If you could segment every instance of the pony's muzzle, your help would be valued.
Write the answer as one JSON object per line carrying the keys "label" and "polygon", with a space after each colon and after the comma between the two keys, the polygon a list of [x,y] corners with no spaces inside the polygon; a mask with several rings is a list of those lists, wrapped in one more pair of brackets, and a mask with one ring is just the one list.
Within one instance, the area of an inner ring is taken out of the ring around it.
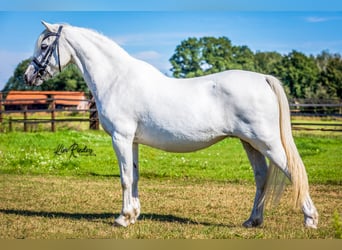
{"label": "pony's muzzle", "polygon": [[39,80],[39,76],[38,72],[35,67],[31,64],[32,65],[29,65],[24,74],[24,79],[26,84],[30,86],[37,85],[37,81]]}

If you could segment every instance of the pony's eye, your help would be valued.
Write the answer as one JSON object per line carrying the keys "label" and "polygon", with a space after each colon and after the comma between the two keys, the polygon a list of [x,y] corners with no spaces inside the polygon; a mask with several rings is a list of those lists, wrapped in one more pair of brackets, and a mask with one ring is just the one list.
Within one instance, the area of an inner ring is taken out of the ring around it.
{"label": "pony's eye", "polygon": [[46,44],[41,44],[41,49],[44,50],[48,48],[48,45]]}

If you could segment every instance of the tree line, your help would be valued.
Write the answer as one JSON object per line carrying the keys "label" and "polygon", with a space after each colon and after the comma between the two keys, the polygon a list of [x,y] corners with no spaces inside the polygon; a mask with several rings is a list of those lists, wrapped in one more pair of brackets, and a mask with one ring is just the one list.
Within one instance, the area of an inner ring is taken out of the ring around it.
{"label": "tree line", "polygon": [[308,56],[303,53],[294,50],[287,54],[283,55],[277,52],[259,52],[254,53],[248,46],[234,46],[227,37],[203,37],[201,38],[189,38],[183,41],[177,46],[174,54],[170,59],[172,66],[171,70],[175,78],[186,78],[206,75],[232,69],[237,69],[253,71],[276,76],[281,80],[287,93],[290,98],[321,99],[327,99],[342,98],[342,60],[341,55],[337,53],[333,54],[327,51],[323,51],[319,54],[315,56],[312,55]]}
{"label": "tree line", "polygon": [[[200,38],[189,38],[181,42],[176,48],[174,53],[170,59],[172,67],[170,70],[175,78],[186,78],[206,75],[232,69],[237,69],[253,71],[273,75],[279,78],[283,83],[285,90],[290,98],[321,99],[342,99],[342,59],[340,54],[323,51],[317,55],[310,55],[308,56],[301,52],[294,50],[287,54],[283,55],[277,52],[262,52],[258,51],[254,53],[248,46],[236,46],[226,37],[204,37]],[[23,74],[31,59],[26,59],[19,64],[10,78],[2,91],[19,90],[58,90],[81,91],[88,92],[87,86],[82,76],[78,70],[74,65],[69,66],[54,78],[50,79],[40,86],[35,87],[26,85],[23,78]]]}

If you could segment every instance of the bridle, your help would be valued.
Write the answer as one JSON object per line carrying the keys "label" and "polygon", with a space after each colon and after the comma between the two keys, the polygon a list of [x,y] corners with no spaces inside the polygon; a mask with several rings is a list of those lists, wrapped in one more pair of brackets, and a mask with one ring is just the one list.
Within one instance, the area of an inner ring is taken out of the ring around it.
{"label": "bridle", "polygon": [[48,48],[41,60],[40,60],[36,57],[34,57],[32,61],[34,65],[38,77],[42,77],[45,73],[49,73],[50,74],[46,69],[50,61],[52,55],[56,48],[57,48],[57,52],[59,71],[61,72],[60,56],[59,51],[59,41],[60,35],[63,27],[61,24],[58,29],[57,33],[55,32],[49,32],[43,37],[42,42],[46,39],[51,36],[55,36],[56,37],[54,41]]}

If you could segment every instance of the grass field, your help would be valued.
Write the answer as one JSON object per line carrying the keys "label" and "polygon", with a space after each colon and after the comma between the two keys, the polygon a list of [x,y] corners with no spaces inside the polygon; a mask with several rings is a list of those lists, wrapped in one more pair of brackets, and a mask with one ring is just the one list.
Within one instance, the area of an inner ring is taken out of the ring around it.
{"label": "grass field", "polygon": [[319,230],[308,230],[303,227],[301,212],[293,210],[289,201],[290,190],[287,190],[279,207],[267,209],[264,226],[256,229],[244,229],[240,224],[248,218],[254,195],[254,186],[253,175],[246,156],[238,139],[230,138],[204,150],[187,154],[172,154],[141,146],[140,151],[141,177],[140,188],[142,215],[137,224],[127,229],[117,228],[111,226],[121,207],[121,189],[119,179],[119,172],[109,136],[100,131],[64,131],[53,133],[48,132],[28,133],[0,133],[0,171],[1,175],[0,210],[0,238],[164,238],[314,238],[341,238],[342,162],[341,150],[342,142],[342,135],[324,133],[312,135],[296,133],[295,139],[308,172],[313,198],[320,213]]}
{"label": "grass field", "polygon": [[148,179],[142,178],[140,183],[142,210],[140,221],[128,228],[118,228],[112,226],[114,220],[121,208],[121,190],[119,179],[77,177],[1,175],[1,183],[6,186],[6,191],[0,194],[1,199],[0,218],[0,238],[28,238],[51,239],[80,238],[97,238],[130,239],[134,238],[155,239],[177,239],[181,238],[204,239],[252,239],[267,238],[278,239],[307,238],[312,239],[323,238],[327,239],[336,237],[336,227],[337,223],[334,219],[334,215],[341,203],[340,185],[313,185],[312,190],[313,196],[320,214],[320,226],[318,230],[309,230],[304,228],[302,214],[292,209],[288,202],[289,196],[288,191],[281,204],[276,208],[266,210],[264,227],[253,229],[245,229],[240,224],[248,217],[252,203],[255,188],[250,184],[237,184],[209,181],[196,181]]}

